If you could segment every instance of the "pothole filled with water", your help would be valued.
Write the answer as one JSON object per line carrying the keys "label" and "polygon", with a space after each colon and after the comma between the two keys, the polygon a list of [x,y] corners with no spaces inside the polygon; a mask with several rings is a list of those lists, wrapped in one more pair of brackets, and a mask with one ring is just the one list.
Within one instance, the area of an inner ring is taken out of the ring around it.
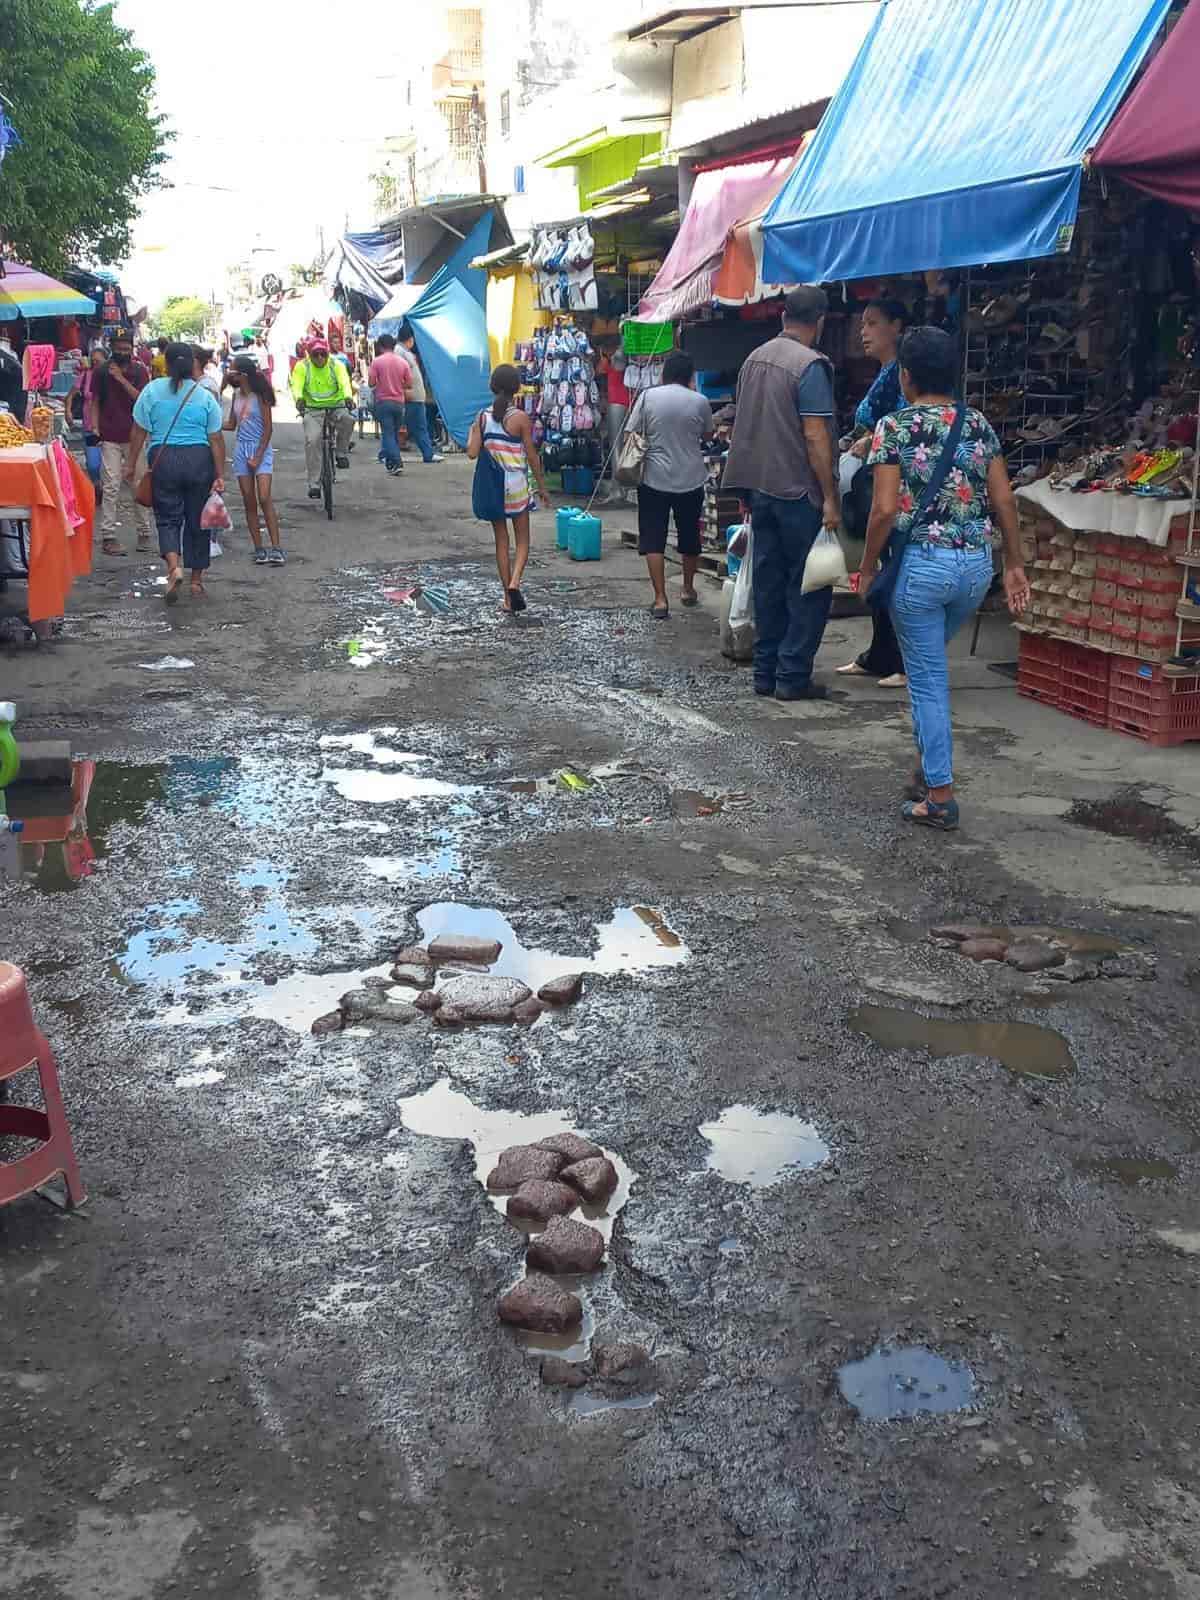
{"label": "pothole filled with water", "polygon": [[656,1392],[615,1398],[575,1391],[571,1396],[567,1404],[567,1412],[579,1416],[593,1416],[613,1411],[637,1411],[647,1409],[657,1403],[659,1396]]}
{"label": "pothole filled with water", "polygon": [[902,1418],[924,1413],[945,1413],[970,1408],[975,1396],[975,1379],[965,1363],[953,1362],[922,1346],[892,1348],[884,1346],[860,1360],[847,1363],[838,1369],[838,1386],[843,1397],[862,1417],[884,1420]]}
{"label": "pothole filled with water", "polygon": [[1132,1188],[1144,1182],[1170,1181],[1178,1177],[1178,1168],[1166,1159],[1127,1157],[1078,1158],[1074,1164],[1078,1171],[1101,1178],[1112,1178],[1125,1187]]}
{"label": "pothole filled with water", "polygon": [[813,1124],[786,1113],[764,1113],[750,1106],[738,1104],[725,1109],[716,1120],[700,1125],[699,1132],[711,1146],[706,1166],[730,1182],[758,1188],[770,1187],[796,1172],[817,1168],[830,1159],[830,1148]]}
{"label": "pothole filled with water", "polygon": [[960,1056],[975,1056],[997,1060],[1014,1075],[1053,1078],[1068,1077],[1076,1067],[1066,1039],[1055,1030],[1029,1023],[996,1021],[966,1021],[926,1018],[914,1012],[864,1003],[857,1007],[850,1019],[851,1028],[889,1050],[924,1050],[936,1059]]}
{"label": "pothole filled with water", "polygon": [[1143,800],[1137,787],[1127,787],[1104,801],[1078,800],[1065,815],[1067,821],[1114,837],[1132,839],[1195,858],[1200,857],[1200,833],[1179,823],[1163,806]]}

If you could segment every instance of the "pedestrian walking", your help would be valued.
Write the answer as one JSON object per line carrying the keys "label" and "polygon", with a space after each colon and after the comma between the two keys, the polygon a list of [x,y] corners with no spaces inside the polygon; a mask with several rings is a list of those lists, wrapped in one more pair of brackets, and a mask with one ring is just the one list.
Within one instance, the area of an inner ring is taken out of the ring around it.
{"label": "pedestrian walking", "polygon": [[[906,332],[899,348],[900,380],[906,405],[878,423],[867,462],[875,468],[872,508],[858,586],[868,600],[873,582],[891,588],[890,609],[908,674],[914,733],[921,764],[913,777],[924,797],[906,802],[902,814],[914,823],[947,831],[959,826],[959,807],[954,797],[947,643],[981,604],[991,584],[993,527],[998,522],[1004,545],[1004,588],[1011,613],[1022,614],[1031,595],[1023,567],[1015,502],[999,441],[985,416],[953,399],[958,363],[956,341],[943,330],[919,326]],[[884,579],[879,576],[879,558],[890,535],[895,547]]]}
{"label": "pedestrian walking", "polygon": [[407,325],[401,330],[400,341],[403,353],[411,368],[412,382],[406,412],[405,422],[410,440],[418,449],[425,464],[440,463],[445,459],[434,447],[431,436],[427,387],[417,351],[414,331]]}
{"label": "pedestrian walking", "polygon": [[349,450],[354,428],[354,399],[348,369],[341,361],[331,360],[329,345],[324,339],[314,339],[309,343],[306,354],[297,361],[290,378],[291,394],[302,419],[309,499],[319,499],[321,492],[322,444],[325,414],[335,412],[335,461],[340,470],[349,469]]}
{"label": "pedestrian walking", "polygon": [[412,391],[412,368],[408,360],[395,349],[396,341],[393,336],[384,334],[376,342],[376,355],[369,368],[368,383],[375,395],[375,415],[381,428],[381,455],[390,476],[400,476],[404,470],[400,447],[399,431],[405,424],[407,407]]}
{"label": "pedestrian walking", "polygon": [[193,376],[220,404],[224,379],[214,358],[216,353],[211,349],[198,345],[193,347]]}
{"label": "pedestrian walking", "polygon": [[152,378],[164,377],[167,373],[169,341],[164,337],[160,337],[156,342],[152,356],[150,369]]}
{"label": "pedestrian walking", "polygon": [[[134,359],[132,342],[122,335],[113,339],[108,361],[94,373],[92,389],[94,428],[100,442],[103,493],[101,511],[102,553],[118,556],[126,553],[119,537],[122,482],[127,477],[137,478],[146,467],[140,450],[131,453],[135,404],[150,381],[148,370]],[[150,548],[151,510],[134,502],[133,509],[137,550],[142,553]]]}
{"label": "pedestrian walking", "polygon": [[836,532],[840,524],[840,503],[834,471],[833,364],[817,349],[829,303],[823,289],[804,285],[785,295],[781,334],[760,347],[745,360],[738,381],[735,422],[723,481],[724,487],[739,494],[749,511],[752,528],[752,574],[755,622],[754,693],[784,700],[825,699],[828,691],[812,681],[813,666],[832,604],[832,589],[826,586],[803,595],[801,587],[807,557],[822,527]]}
{"label": "pedestrian walking", "polygon": [[[480,412],[469,433],[466,454],[471,461],[485,455],[490,461],[494,492],[482,493],[478,469],[473,504],[477,516],[490,522],[494,531],[497,567],[504,593],[502,610],[519,612],[527,608],[520,586],[530,551],[530,514],[533,504],[529,481],[532,472],[542,504],[548,509],[551,503],[539,454],[534,444],[530,417],[513,403],[522,381],[515,367],[505,364],[494,369],[489,385],[496,398],[490,411]],[[516,559],[510,551],[508,524],[512,522]]]}
{"label": "pedestrian walking", "polygon": [[[229,418],[224,425],[225,431],[235,431],[234,472],[242,495],[246,518],[254,549],[254,564],[284,565],[287,558],[282,547],[278,517],[273,501],[273,408],[277,399],[268,376],[248,355],[238,355],[232,360],[229,375],[234,387]],[[267,549],[263,544],[260,516],[266,526],[270,543]]]}
{"label": "pedestrian walking", "polygon": [[[880,371],[855,412],[855,426],[865,431],[852,447],[852,453],[865,462],[878,423],[903,405],[897,356],[898,345],[908,323],[908,311],[902,302],[892,299],[874,299],[867,302],[861,318],[861,339],[865,353],[881,363]],[[907,683],[903,660],[893,624],[885,607],[872,609],[872,638],[867,650],[836,670],[840,675],[873,677],[885,688],[904,688]],[[858,470],[869,473],[871,469],[864,466]]]}
{"label": "pedestrian walking", "polygon": [[653,588],[652,615],[660,621],[670,616],[665,573],[665,555],[669,521],[673,516],[682,572],[681,605],[696,607],[695,579],[701,548],[701,524],[707,468],[702,445],[713,433],[711,405],[693,388],[695,369],[691,355],[676,350],[664,362],[662,385],[641,392],[628,418],[629,429],[646,437],[647,450],[637,491],[639,552],[645,559]]}
{"label": "pedestrian walking", "polygon": [[139,394],[133,413],[133,425],[125,476],[131,480],[146,444],[160,552],[167,566],[166,604],[177,602],[184,566],[190,569],[192,598],[206,597],[203,576],[211,561],[210,533],[201,526],[203,508],[212,490],[224,491],[225,453],[220,405],[193,375],[195,352],[191,344],[175,343],[167,346],[168,377],[152,380]]}
{"label": "pedestrian walking", "polygon": [[615,466],[626,429],[631,396],[623,378],[627,367],[627,356],[618,344],[614,349],[603,354],[597,366],[597,379],[603,381],[606,402],[605,426],[610,466],[610,485],[603,495],[597,497],[600,504],[616,503],[624,505],[629,503],[629,490],[616,479]]}

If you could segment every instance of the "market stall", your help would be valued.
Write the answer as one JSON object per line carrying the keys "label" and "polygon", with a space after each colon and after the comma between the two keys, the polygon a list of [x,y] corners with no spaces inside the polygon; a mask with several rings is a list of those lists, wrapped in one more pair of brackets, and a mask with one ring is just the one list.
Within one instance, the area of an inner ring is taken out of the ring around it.
{"label": "market stall", "polygon": [[91,481],[59,440],[43,443],[32,441],[0,445],[0,588],[15,580],[28,584],[25,617],[34,625],[64,616],[73,581],[91,571],[95,500]]}

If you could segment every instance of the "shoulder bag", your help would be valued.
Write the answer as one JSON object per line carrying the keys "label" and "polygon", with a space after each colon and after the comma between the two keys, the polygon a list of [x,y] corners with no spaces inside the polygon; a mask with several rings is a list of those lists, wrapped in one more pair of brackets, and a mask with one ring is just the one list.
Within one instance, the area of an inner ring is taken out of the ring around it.
{"label": "shoulder bag", "polygon": [[616,460],[615,475],[618,482],[626,486],[639,486],[642,481],[648,448],[648,438],[634,424],[639,417],[644,397],[640,394],[627,421]]}
{"label": "shoulder bag", "polygon": [[194,381],[176,410],[153,463],[146,469],[136,486],[134,496],[137,505],[148,508],[153,505],[153,475],[155,468],[181,414],[191,397],[199,386],[198,381]]}
{"label": "shoulder bag", "polygon": [[472,513],[479,520],[493,523],[506,521],[505,472],[486,446],[486,419],[489,413],[481,412],[477,420],[481,438],[480,452],[476,459],[472,487]]}
{"label": "shoulder bag", "polygon": [[895,592],[902,557],[913,532],[919,527],[932,508],[952,467],[963,431],[966,415],[966,405],[959,404],[937,463],[917,505],[908,533],[901,536],[897,529],[893,529],[881,554],[881,566],[872,583],[865,600],[873,610],[885,610],[889,607]]}

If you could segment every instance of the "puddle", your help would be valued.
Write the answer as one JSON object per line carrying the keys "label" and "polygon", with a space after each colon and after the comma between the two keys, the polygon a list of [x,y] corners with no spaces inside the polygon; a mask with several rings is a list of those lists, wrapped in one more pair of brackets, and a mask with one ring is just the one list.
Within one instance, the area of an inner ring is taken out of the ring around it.
{"label": "puddle", "polygon": [[1200,834],[1176,821],[1165,808],[1142,799],[1136,786],[1120,790],[1106,801],[1077,801],[1064,815],[1068,822],[1115,837],[1131,839],[1200,858]]}
{"label": "puddle", "polygon": [[[569,1362],[584,1362],[590,1357],[597,1319],[588,1292],[588,1279],[577,1275],[561,1274],[555,1276],[555,1282],[580,1299],[582,1310],[581,1322],[578,1327],[562,1335],[515,1328],[509,1328],[509,1335],[518,1346],[531,1355],[539,1358],[552,1355]],[[512,1287],[526,1275],[522,1272],[521,1277],[514,1281]]]}
{"label": "puddle", "polygon": [[1103,1157],[1078,1159],[1073,1165],[1081,1172],[1114,1178],[1124,1187],[1133,1188],[1142,1182],[1169,1181],[1178,1177],[1178,1169],[1171,1163],[1163,1159],[1147,1158]]}
{"label": "puddle", "polygon": [[636,1411],[652,1407],[660,1398],[658,1393],[629,1396],[617,1399],[590,1395],[578,1390],[571,1394],[566,1410],[578,1416],[593,1416],[612,1411]]}
{"label": "puddle", "polygon": [[151,662],[140,662],[136,665],[141,669],[151,671],[189,670],[194,668],[195,664],[191,659],[168,655]]}
{"label": "puddle", "polygon": [[9,814],[26,822],[13,860],[18,875],[44,893],[74,890],[95,871],[95,862],[109,857],[109,831],[119,823],[138,825],[144,821],[148,807],[163,799],[165,765],[131,765],[80,759],[73,763],[71,786],[12,786],[6,791]]}
{"label": "puddle", "polygon": [[949,1361],[921,1345],[897,1349],[879,1348],[860,1361],[847,1363],[838,1369],[838,1385],[844,1399],[862,1416],[875,1419],[895,1419],[923,1413],[942,1413],[966,1409],[973,1403],[975,1385],[973,1376],[966,1364]]}
{"label": "puddle", "polygon": [[593,954],[586,956],[565,956],[540,948],[524,948],[506,917],[495,910],[442,901],[417,913],[423,943],[441,934],[460,933],[498,940],[502,946],[501,955],[488,969],[493,974],[518,978],[535,991],[551,979],[573,973],[617,974],[682,964],[690,958],[688,948],[657,910],[642,906],[620,907],[607,923],[595,925]]}
{"label": "puddle", "polygon": [[762,1188],[774,1185],[795,1171],[817,1168],[829,1159],[830,1149],[813,1124],[784,1113],[763,1113],[752,1107],[738,1104],[726,1108],[715,1121],[702,1124],[698,1130],[711,1146],[706,1165],[730,1182]]}
{"label": "puddle", "polygon": [[395,727],[381,727],[373,730],[345,735],[324,735],[317,741],[320,749],[348,750],[366,756],[380,765],[411,765],[431,761],[431,757],[423,754],[393,749],[380,741],[399,736],[400,730]]}
{"label": "puddle", "polygon": [[889,1050],[924,1050],[935,1058],[978,1056],[996,1060],[1016,1075],[1055,1078],[1070,1075],[1075,1065],[1065,1038],[1053,1029],[1021,1022],[963,1021],[925,1018],[914,1012],[862,1003],[850,1017],[850,1027]]}
{"label": "puddle", "polygon": [[361,857],[359,865],[367,875],[389,883],[430,880],[442,877],[458,877],[462,870],[462,853],[448,841],[455,836],[448,830],[435,830],[433,837],[445,841],[441,848],[422,855]]}
{"label": "puddle", "polygon": [[[455,1090],[448,1079],[442,1079],[429,1090],[398,1102],[403,1126],[421,1135],[468,1140],[474,1146],[476,1178],[486,1191],[486,1180],[501,1150],[513,1145],[530,1144],[559,1133],[576,1130],[565,1112],[555,1111],[533,1114],[504,1110],[490,1111],[478,1106],[466,1095]],[[571,1215],[588,1222],[610,1240],[614,1221],[626,1202],[636,1175],[614,1151],[605,1151],[618,1172],[618,1186],[603,1209],[581,1203]],[[499,1214],[506,1215],[507,1195],[487,1194]]]}

